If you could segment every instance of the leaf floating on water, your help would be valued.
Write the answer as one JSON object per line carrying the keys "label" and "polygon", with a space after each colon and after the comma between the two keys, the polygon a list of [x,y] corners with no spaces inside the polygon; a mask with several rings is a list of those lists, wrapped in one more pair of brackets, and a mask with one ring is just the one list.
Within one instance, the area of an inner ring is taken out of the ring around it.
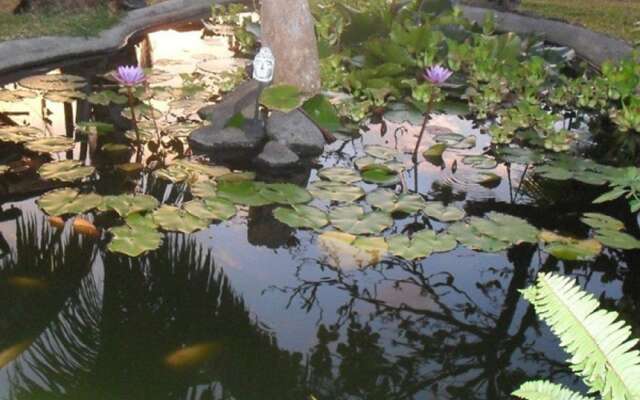
{"label": "leaf floating on water", "polygon": [[447,144],[443,143],[438,143],[433,145],[425,151],[423,152],[423,156],[428,159],[441,158],[443,153],[445,152],[447,148]]}
{"label": "leaf floating on water", "polygon": [[404,193],[397,195],[392,191],[387,189],[377,189],[367,195],[366,200],[371,206],[391,214],[400,213],[410,214],[422,210],[426,204],[424,200],[420,195]]}
{"label": "leaf floating on water", "polygon": [[377,184],[383,186],[391,186],[395,185],[401,181],[396,171],[382,164],[375,164],[373,165],[369,165],[365,167],[361,170],[361,174],[364,181],[370,183]]}
{"label": "leaf floating on water", "polygon": [[310,185],[308,189],[311,194],[316,198],[327,201],[331,201],[351,203],[365,196],[364,190],[360,186],[348,185],[334,182],[318,181]]}
{"label": "leaf floating on water", "polygon": [[190,185],[191,194],[195,197],[203,199],[213,198],[217,198],[217,185],[215,181],[211,180],[204,180],[202,181],[198,181]]}
{"label": "leaf floating on water", "polygon": [[31,151],[41,153],[55,153],[67,151],[74,149],[75,144],[73,140],[69,138],[65,137],[58,136],[56,137],[50,137],[34,139],[26,142],[25,145],[26,148]]}
{"label": "leaf floating on water", "polygon": [[251,181],[255,180],[256,176],[255,172],[249,171],[243,172],[233,172],[217,177],[216,181],[220,183],[223,182],[227,182],[229,183],[245,181]]}
{"label": "leaf floating on water", "polygon": [[305,189],[296,185],[288,183],[273,183],[271,184],[262,184],[259,190],[260,195],[271,203],[284,204],[302,204],[309,203],[314,197]]}
{"label": "leaf floating on water", "polygon": [[303,108],[309,117],[318,125],[324,129],[331,132],[339,130],[342,126],[340,119],[334,107],[328,99],[323,95],[317,95],[304,103]]}
{"label": "leaf floating on water", "polygon": [[144,228],[138,225],[133,225],[136,227],[126,226],[115,227],[110,230],[113,237],[108,246],[109,251],[126,255],[130,257],[137,257],[147,252],[159,248],[162,242],[163,235],[156,230]]}
{"label": "leaf floating on water", "polygon": [[83,77],[65,74],[52,74],[48,75],[36,75],[21,79],[18,83],[21,86],[28,89],[44,91],[74,91],[78,89],[81,89],[86,86],[86,81]]}
{"label": "leaf floating on water", "polygon": [[487,172],[483,173],[479,173],[474,180],[477,184],[484,186],[488,188],[494,188],[500,185],[502,178],[498,175],[494,173]]}
{"label": "leaf floating on water", "polygon": [[83,92],[68,90],[70,91],[51,91],[44,94],[44,99],[48,101],[62,103],[71,103],[79,99],[84,99],[87,97]]}
{"label": "leaf floating on water", "polygon": [[354,163],[357,169],[361,171],[371,166],[376,165],[382,165],[393,170],[397,173],[402,173],[406,169],[403,163],[396,160],[384,161],[380,159],[369,156],[365,156],[355,160]]}
{"label": "leaf floating on water", "polygon": [[611,248],[626,250],[640,249],[640,241],[634,237],[626,233],[614,230],[602,229],[597,231],[595,238],[597,240],[604,245]]}
{"label": "leaf floating on water", "polygon": [[438,234],[431,230],[424,230],[414,234],[411,238],[405,235],[399,235],[391,236],[388,240],[390,252],[396,256],[409,260],[413,260],[427,257],[436,252],[447,252],[457,248],[457,240],[451,235],[444,233]]}
{"label": "leaf floating on water", "polygon": [[191,179],[193,176],[190,172],[178,166],[172,165],[166,168],[156,170],[153,172],[153,176],[160,179],[168,181],[172,183],[180,183]]}
{"label": "leaf floating on water", "polygon": [[194,368],[199,366],[214,357],[221,349],[220,345],[212,342],[208,342],[193,345],[179,349],[165,357],[165,364],[170,367],[178,369],[187,368]]}
{"label": "leaf floating on water", "polygon": [[423,122],[425,117],[420,111],[409,105],[402,103],[393,103],[388,106],[388,110],[384,113],[384,118],[389,121],[397,124],[401,124],[408,123],[414,126],[420,126]]}
{"label": "leaf floating on water", "polygon": [[0,129],[0,141],[6,142],[17,143],[15,144],[25,143],[36,139],[43,136],[43,132],[37,128],[25,126],[2,126]]}
{"label": "leaf floating on water", "polygon": [[122,194],[124,195],[112,196],[105,196],[103,201],[99,208],[100,211],[114,211],[124,218],[131,214],[144,212],[154,210],[159,204],[158,200],[152,196],[146,195],[142,195]]}
{"label": "leaf floating on water", "polygon": [[488,212],[484,218],[472,217],[470,225],[482,234],[513,245],[523,243],[537,243],[538,239],[539,231],[523,219],[505,214],[494,212]]}
{"label": "leaf floating on water", "polygon": [[376,264],[381,260],[382,255],[379,250],[364,250],[356,246],[355,243],[358,238],[354,235],[342,232],[331,231],[321,234],[318,239],[321,248],[326,254],[326,258],[322,259],[326,264],[338,269],[344,270],[348,270],[356,268],[362,268]]}
{"label": "leaf floating on water", "polygon": [[80,234],[96,238],[96,237],[100,237],[100,231],[94,224],[87,220],[82,218],[76,217],[73,222],[73,227],[74,231]]}
{"label": "leaf floating on water", "polygon": [[443,144],[447,146],[454,145],[464,140],[466,136],[462,135],[451,132],[449,133],[439,133],[434,135],[434,139],[436,143]]}
{"label": "leaf floating on water", "polygon": [[38,95],[32,91],[28,90],[21,89],[15,90],[2,89],[0,92],[0,102],[5,102],[14,103],[22,101],[28,98],[33,98]]}
{"label": "leaf floating on water", "polygon": [[70,214],[80,214],[101,206],[103,198],[95,193],[87,194],[80,194],[77,190],[69,188],[54,190],[47,193],[37,200],[38,205],[44,212],[50,216],[58,216]]}
{"label": "leaf floating on water", "polygon": [[140,173],[144,168],[143,164],[137,163],[122,163],[124,164],[119,164],[115,166],[116,169],[121,172],[125,174],[131,174],[131,175]]}
{"label": "leaf floating on water", "polygon": [[304,100],[303,95],[296,86],[289,85],[276,85],[265,88],[260,97],[261,104],[270,109],[285,112],[290,112],[303,105]]}
{"label": "leaf floating on water", "polygon": [[193,215],[182,209],[168,205],[164,205],[153,212],[153,218],[155,223],[165,230],[179,232],[187,234],[206,228],[210,225],[208,220],[203,220]]}
{"label": "leaf floating on water", "polygon": [[324,179],[329,181],[347,184],[352,184],[361,181],[362,177],[354,170],[349,168],[339,167],[332,167],[323,169],[318,172],[318,176]]}
{"label": "leaf floating on water", "polygon": [[520,164],[522,165],[537,164],[544,162],[544,155],[540,153],[533,150],[524,148],[516,147],[503,147],[497,149],[497,154],[500,159],[506,162]]}
{"label": "leaf floating on water", "polygon": [[463,150],[471,149],[475,147],[477,141],[475,136],[471,135],[465,138],[461,141],[460,142],[448,145],[448,147],[452,149]]}
{"label": "leaf floating on water", "polygon": [[585,213],[581,219],[581,221],[592,228],[597,230],[602,229],[617,231],[623,230],[625,226],[623,222],[615,218],[599,213]]}
{"label": "leaf floating on water", "polygon": [[594,239],[589,239],[581,240],[569,237],[559,235],[549,231],[542,231],[539,235],[539,239],[547,244],[542,250],[560,259],[572,261],[587,261],[593,259],[602,252],[602,244],[598,241]]}
{"label": "leaf floating on water", "polygon": [[181,159],[176,161],[171,165],[180,167],[188,171],[208,176],[212,178],[218,178],[226,175],[231,173],[231,170],[228,168],[223,166],[209,165],[205,164],[195,161]]}
{"label": "leaf floating on water", "polygon": [[461,220],[465,217],[466,214],[464,210],[458,208],[453,206],[445,206],[442,202],[432,201],[427,201],[423,209],[424,214],[429,217],[434,218],[442,222],[453,222]]}
{"label": "leaf floating on water", "polygon": [[127,96],[122,95],[112,91],[107,90],[105,91],[95,92],[90,94],[87,99],[90,103],[105,106],[107,106],[111,103],[122,105],[127,104],[128,100]]}
{"label": "leaf floating on water", "polygon": [[462,161],[463,164],[471,166],[478,169],[492,169],[496,168],[498,164],[496,160],[490,157],[483,155],[468,155],[463,158]]}
{"label": "leaf floating on water", "polygon": [[261,190],[265,184],[260,182],[248,181],[227,182],[225,181],[220,181],[217,188],[217,196],[230,201],[235,204],[239,204],[254,207],[262,206],[272,204],[271,200],[267,199],[262,195]]}
{"label": "leaf floating on water", "polygon": [[505,242],[483,234],[472,226],[462,222],[458,222],[448,227],[447,232],[453,236],[459,242],[469,249],[491,253],[505,250],[510,247],[510,243]]}
{"label": "leaf floating on water", "polygon": [[237,211],[235,205],[230,201],[220,198],[208,198],[203,201],[195,200],[186,203],[182,206],[187,212],[199,218],[207,220],[227,221],[235,215]]}
{"label": "leaf floating on water", "polygon": [[91,166],[85,166],[82,162],[73,160],[63,160],[61,161],[56,161],[44,164],[38,169],[38,173],[43,179],[60,181],[65,182],[71,182],[85,178],[93,174],[95,170],[95,168]]}
{"label": "leaf floating on water", "polygon": [[318,208],[304,205],[292,205],[292,208],[278,207],[273,212],[274,217],[279,221],[293,228],[319,230],[329,224],[329,221],[326,213]]}
{"label": "leaf floating on water", "polygon": [[366,213],[362,207],[353,205],[349,206],[336,207],[330,211],[329,216],[332,225],[344,232],[356,235],[378,234],[385,230],[393,225],[393,220],[388,213],[377,211]]}
{"label": "leaf floating on water", "polygon": [[365,153],[370,156],[377,159],[385,161],[391,161],[396,159],[400,157],[400,153],[394,149],[387,147],[379,145],[368,145],[364,147]]}

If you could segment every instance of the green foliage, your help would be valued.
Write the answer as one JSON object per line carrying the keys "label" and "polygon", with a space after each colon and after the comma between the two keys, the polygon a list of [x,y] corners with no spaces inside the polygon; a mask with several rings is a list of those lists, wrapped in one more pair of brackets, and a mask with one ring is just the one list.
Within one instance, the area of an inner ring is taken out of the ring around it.
{"label": "green foliage", "polygon": [[517,390],[512,395],[526,400],[588,400],[591,398],[585,397],[566,388],[561,385],[556,384],[546,381],[532,381],[524,384]]}
{"label": "green foliage", "polygon": [[[550,273],[540,273],[535,285],[522,291],[525,298],[534,306],[537,313],[550,327],[554,334],[560,338],[561,345],[570,356],[569,361],[574,372],[583,379],[586,385],[605,400],[634,400],[640,398],[640,352],[634,348],[638,343],[638,339],[631,339],[631,327],[620,320],[617,313],[601,309],[598,300],[593,296],[583,291],[568,277],[564,277]],[[571,399],[583,398],[548,383],[530,383],[523,386],[513,394],[526,399],[564,398]]]}

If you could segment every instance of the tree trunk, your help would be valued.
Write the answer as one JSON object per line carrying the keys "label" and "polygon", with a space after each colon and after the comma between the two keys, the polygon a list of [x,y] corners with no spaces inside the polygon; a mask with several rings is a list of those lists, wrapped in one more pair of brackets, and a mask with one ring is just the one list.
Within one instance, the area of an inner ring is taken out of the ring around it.
{"label": "tree trunk", "polygon": [[262,44],[270,47],[275,57],[275,68],[274,83],[294,85],[304,92],[311,94],[319,92],[321,87],[320,78],[319,58],[314,25],[314,21],[307,0],[263,0],[261,12],[262,30]]}

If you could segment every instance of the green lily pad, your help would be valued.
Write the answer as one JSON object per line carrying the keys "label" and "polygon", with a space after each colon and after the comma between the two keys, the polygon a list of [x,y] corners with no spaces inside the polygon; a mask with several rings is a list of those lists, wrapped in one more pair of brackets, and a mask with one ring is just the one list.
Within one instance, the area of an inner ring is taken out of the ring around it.
{"label": "green lily pad", "polygon": [[63,74],[54,74],[50,75],[36,75],[21,79],[18,83],[23,87],[28,89],[44,91],[65,91],[81,89],[86,85],[86,80],[83,78],[78,76]]}
{"label": "green lily pad", "polygon": [[502,178],[498,175],[494,173],[488,172],[483,172],[477,174],[473,179],[474,182],[480,185],[490,188],[494,188],[500,185]]}
{"label": "green lily pad", "polygon": [[448,145],[449,148],[454,149],[461,150],[465,150],[473,148],[476,146],[477,140],[475,136],[471,135],[466,137],[462,140],[456,143]]}
{"label": "green lily pad", "polygon": [[297,87],[290,85],[276,85],[266,88],[262,93],[260,99],[261,104],[270,109],[285,112],[289,112],[301,106],[304,100],[303,95]]}
{"label": "green lily pad", "polygon": [[406,104],[402,103],[396,103],[388,105],[388,110],[384,113],[384,118],[389,121],[398,124],[408,123],[414,126],[421,126],[425,118],[423,114],[418,110]]}
{"label": "green lily pad", "polygon": [[112,91],[107,90],[105,91],[95,92],[90,94],[87,99],[90,103],[105,106],[107,106],[112,103],[122,105],[127,104],[128,100],[127,96],[122,95]]}
{"label": "green lily pad", "polygon": [[381,159],[370,156],[365,156],[359,158],[354,161],[354,164],[358,170],[362,171],[362,170],[375,165],[383,165],[393,170],[397,173],[402,173],[406,169],[404,164],[396,160],[384,161]]}
{"label": "green lily pad", "polygon": [[107,247],[109,251],[126,255],[130,257],[137,257],[147,252],[159,248],[162,242],[163,235],[155,229],[148,229],[140,227],[121,226],[112,228],[110,231],[113,237]]}
{"label": "green lily pad", "polygon": [[498,164],[496,160],[490,157],[483,155],[471,155],[463,157],[462,161],[463,164],[471,166],[478,169],[492,169],[496,168]]}
{"label": "green lily pad", "polygon": [[108,211],[113,210],[119,215],[124,218],[134,213],[139,213],[154,210],[159,204],[157,199],[148,195],[141,195],[124,194],[116,196],[105,196],[103,201],[99,208],[100,211]]}
{"label": "green lily pad", "polygon": [[626,233],[621,232],[616,230],[602,229],[596,232],[595,239],[604,245],[611,248],[626,250],[640,249],[640,241],[634,237]]}
{"label": "green lily pad", "polygon": [[131,227],[133,229],[138,229],[157,230],[158,226],[155,222],[151,213],[134,213],[129,215],[124,219],[127,226]]}
{"label": "green lily pad", "polygon": [[184,210],[196,217],[207,220],[214,220],[225,221],[233,217],[237,211],[234,204],[227,200],[219,198],[210,198],[203,201],[195,200],[188,202],[183,205]]}
{"label": "green lily pad", "polygon": [[444,144],[447,146],[451,146],[459,143],[465,139],[465,136],[460,134],[452,133],[439,133],[441,134],[437,134],[433,137],[436,142],[437,143]]}
{"label": "green lily pad", "polygon": [[79,99],[86,99],[87,96],[83,93],[78,91],[51,91],[44,94],[44,99],[51,102],[64,103],[71,103]]}
{"label": "green lily pad", "polygon": [[6,142],[17,143],[15,144],[25,143],[36,139],[43,136],[43,132],[37,128],[25,126],[5,126],[0,128],[0,141]]}
{"label": "green lily pad", "polygon": [[34,98],[38,95],[34,92],[29,90],[19,89],[16,90],[0,89],[0,102],[16,103],[28,98]]}
{"label": "green lily pad", "polygon": [[361,174],[364,181],[370,183],[377,184],[383,186],[391,186],[399,183],[400,179],[396,171],[382,164],[373,164],[365,167],[361,170]]}
{"label": "green lily pad", "polygon": [[322,95],[317,95],[305,102],[303,108],[307,115],[319,126],[328,131],[333,132],[339,130],[342,126],[340,119],[334,107],[326,97]]}
{"label": "green lily pad", "polygon": [[445,206],[442,202],[432,201],[427,201],[423,209],[424,214],[430,217],[438,220],[442,222],[453,222],[461,220],[465,217],[466,214],[464,210],[458,208],[453,206]]}
{"label": "green lily pad", "polygon": [[[323,259],[323,263],[342,270],[347,270],[355,268],[363,268],[378,263],[384,254],[381,248],[380,238],[375,238],[378,240],[359,241],[360,246],[355,246],[358,241],[357,236],[342,232],[330,231],[320,235],[318,239],[321,249],[327,254]],[[371,245],[375,245],[373,250],[371,250]],[[376,242],[379,246],[375,247]]]}
{"label": "green lily pad", "polygon": [[506,162],[524,165],[536,164],[544,162],[544,155],[538,152],[529,149],[517,147],[502,147],[497,150],[497,154],[500,159]]}
{"label": "green lily pad", "polygon": [[364,152],[368,155],[377,159],[386,161],[390,161],[396,159],[401,155],[396,150],[385,146],[377,145],[368,145],[364,147]]}
{"label": "green lily pad", "polygon": [[425,202],[421,196],[416,194],[403,193],[398,195],[392,191],[387,189],[377,189],[367,195],[366,200],[371,206],[391,214],[400,213],[412,214],[421,210],[425,207]]}
{"label": "green lily pad", "polygon": [[67,151],[72,150],[75,144],[73,140],[66,137],[57,136],[55,137],[50,137],[40,138],[29,141],[25,143],[25,147],[31,151],[41,153],[55,153]]}
{"label": "green lily pad", "polygon": [[203,181],[199,181],[191,184],[190,189],[193,196],[201,199],[216,198],[217,196],[217,185],[215,181],[209,180],[205,180]]}
{"label": "green lily pad", "polygon": [[178,183],[186,181],[190,179],[193,175],[188,171],[179,166],[171,165],[166,168],[159,169],[154,171],[153,174],[154,177],[174,183]]}
{"label": "green lily pad", "polygon": [[234,182],[247,181],[251,181],[255,180],[256,176],[255,172],[249,171],[242,172],[233,172],[220,176],[215,180],[218,182]]}
{"label": "green lily pad", "polygon": [[452,235],[455,239],[466,247],[470,249],[485,252],[499,252],[507,249],[510,247],[510,243],[505,242],[483,234],[472,226],[462,222],[458,222],[448,227],[447,232]]}
{"label": "green lily pad", "polygon": [[445,143],[436,143],[423,152],[423,156],[426,158],[433,158],[442,157],[442,155],[447,148],[447,144]]}
{"label": "green lily pad", "polygon": [[311,194],[316,198],[327,201],[345,202],[349,203],[354,202],[363,197],[364,197],[365,193],[361,187],[353,185],[348,185],[334,182],[318,181],[310,185],[308,189]]}
{"label": "green lily pad", "polygon": [[572,261],[585,261],[593,259],[602,252],[602,245],[598,240],[590,239],[581,240],[569,237],[562,236],[548,231],[542,231],[539,235],[540,240],[547,244],[542,250],[560,259]]}
{"label": "green lily pad", "polygon": [[158,224],[163,230],[181,232],[187,234],[203,229],[207,228],[209,224],[208,220],[201,219],[182,209],[168,205],[164,205],[154,211],[153,216],[154,222]]}
{"label": "green lily pad", "polygon": [[510,244],[531,243],[538,243],[539,230],[520,218],[496,212],[488,212],[484,218],[472,217],[470,225],[482,234]]}
{"label": "green lily pad", "polygon": [[209,165],[189,160],[181,159],[176,161],[171,165],[175,166],[180,167],[188,171],[208,176],[212,178],[217,178],[231,173],[231,171],[228,167],[213,165]]}
{"label": "green lily pad", "polygon": [[103,201],[102,197],[94,193],[88,194],[80,194],[77,190],[69,188],[54,190],[47,193],[37,200],[38,205],[44,212],[50,216],[58,216],[70,214],[77,214],[84,213],[100,206]]}
{"label": "green lily pad", "polygon": [[318,176],[329,181],[347,184],[350,184],[358,182],[362,180],[362,177],[354,170],[349,168],[339,167],[332,167],[323,169],[318,172]]}
{"label": "green lily pad", "polygon": [[260,187],[260,195],[271,203],[284,204],[304,204],[313,200],[313,196],[305,189],[296,185],[288,183],[275,183],[271,184],[265,184]]}
{"label": "green lily pad", "polygon": [[54,180],[66,182],[71,182],[85,178],[93,174],[95,170],[95,168],[91,166],[85,166],[82,162],[73,160],[65,160],[61,161],[56,161],[44,164],[38,169],[38,173],[43,179],[50,180]]}
{"label": "green lily pad", "polygon": [[591,227],[597,230],[607,230],[618,231],[623,230],[625,226],[623,222],[615,218],[599,213],[585,213],[581,219],[582,222]]}
{"label": "green lily pad", "polygon": [[377,257],[382,257],[388,250],[388,245],[384,237],[371,237],[364,236],[358,237],[356,239],[352,244],[352,245],[361,250],[377,255]]}
{"label": "green lily pad", "polygon": [[398,235],[392,236],[388,239],[389,251],[394,255],[409,260],[413,260],[427,257],[436,252],[447,252],[457,248],[457,240],[451,235],[444,233],[438,234],[431,230],[424,230],[414,234],[411,238],[405,235]]}
{"label": "green lily pad", "polygon": [[273,212],[274,217],[279,221],[293,228],[297,228],[319,230],[329,224],[329,221],[325,212],[315,207],[303,205],[292,205],[292,208],[278,207]]}
{"label": "green lily pad", "polygon": [[329,218],[333,226],[344,232],[356,235],[378,234],[385,230],[393,225],[393,220],[388,213],[377,211],[366,213],[362,207],[353,205],[349,206],[336,207],[329,212]]}
{"label": "green lily pad", "polygon": [[239,204],[249,206],[262,206],[274,203],[262,195],[262,190],[265,184],[263,183],[252,181],[222,181],[218,183],[217,196],[230,201],[235,204]]}

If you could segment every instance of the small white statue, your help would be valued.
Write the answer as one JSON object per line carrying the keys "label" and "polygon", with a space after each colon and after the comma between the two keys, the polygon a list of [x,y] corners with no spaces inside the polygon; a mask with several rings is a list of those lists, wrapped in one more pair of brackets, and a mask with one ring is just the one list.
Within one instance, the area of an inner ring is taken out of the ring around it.
{"label": "small white statue", "polygon": [[260,82],[265,83],[269,83],[273,80],[275,65],[275,59],[273,53],[269,47],[261,47],[255,58],[253,62],[253,79]]}

